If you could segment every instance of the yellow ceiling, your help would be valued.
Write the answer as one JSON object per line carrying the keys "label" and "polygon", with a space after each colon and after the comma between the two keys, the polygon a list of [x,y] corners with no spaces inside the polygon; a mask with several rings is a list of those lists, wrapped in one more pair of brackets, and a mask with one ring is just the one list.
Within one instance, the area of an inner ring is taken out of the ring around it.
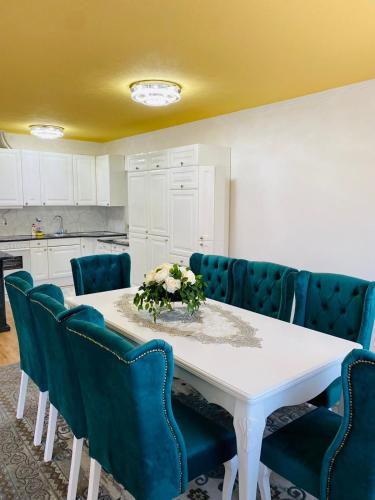
{"label": "yellow ceiling", "polygon": [[[375,0],[58,0],[1,0],[0,29],[0,129],[26,133],[30,123],[52,123],[66,127],[66,137],[88,140],[104,141],[295,97],[375,77]],[[135,80],[151,78],[179,81],[183,88],[183,98],[180,103],[164,108],[148,108],[130,101],[128,85]]]}

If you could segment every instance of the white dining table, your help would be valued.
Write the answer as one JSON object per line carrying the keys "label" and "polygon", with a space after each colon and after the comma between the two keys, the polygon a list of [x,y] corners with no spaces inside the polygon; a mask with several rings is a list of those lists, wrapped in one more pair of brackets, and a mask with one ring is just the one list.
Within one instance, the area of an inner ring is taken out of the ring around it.
{"label": "white dining table", "polygon": [[239,474],[239,500],[255,500],[262,441],[267,416],[281,407],[303,403],[318,395],[333,381],[340,376],[342,361],[352,349],[362,347],[358,344],[215,301],[208,300],[201,313],[205,315],[205,308],[211,307],[210,314],[217,311],[230,316],[229,327],[237,319],[256,332],[254,345],[237,345],[216,339],[211,342],[205,338],[168,333],[160,326],[158,330],[147,328],[146,324],[134,320],[134,314],[128,314],[119,307],[119,303],[137,291],[133,288],[66,298],[66,305],[71,306],[86,304],[94,307],[102,313],[107,326],[137,344],[142,344],[154,338],[163,339],[172,346],[175,360],[175,376],[183,379],[199,391],[208,401],[219,405],[232,414],[237,443]]}

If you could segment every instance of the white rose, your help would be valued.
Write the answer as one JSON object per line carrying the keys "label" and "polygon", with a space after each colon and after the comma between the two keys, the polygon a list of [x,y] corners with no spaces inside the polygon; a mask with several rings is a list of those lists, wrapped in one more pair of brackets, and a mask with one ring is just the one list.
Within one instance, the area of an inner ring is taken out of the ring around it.
{"label": "white rose", "polygon": [[181,281],[172,277],[167,277],[163,286],[168,293],[174,293],[181,288]]}
{"label": "white rose", "polygon": [[183,272],[183,277],[188,279],[186,280],[191,284],[195,284],[196,280],[194,273],[190,270],[185,270],[184,274]]}
{"label": "white rose", "polygon": [[155,281],[155,273],[154,271],[150,271],[150,272],[146,274],[145,278],[145,282],[147,286],[150,282]]}
{"label": "white rose", "polygon": [[179,270],[183,275],[186,271],[186,267],[182,266],[179,266]]}
{"label": "white rose", "polygon": [[160,266],[159,267],[159,268],[168,269],[169,272],[172,267],[172,264],[168,263],[164,263]]}
{"label": "white rose", "polygon": [[157,272],[155,274],[155,281],[159,283],[160,283],[166,280],[169,276],[169,269],[165,268],[158,268]]}

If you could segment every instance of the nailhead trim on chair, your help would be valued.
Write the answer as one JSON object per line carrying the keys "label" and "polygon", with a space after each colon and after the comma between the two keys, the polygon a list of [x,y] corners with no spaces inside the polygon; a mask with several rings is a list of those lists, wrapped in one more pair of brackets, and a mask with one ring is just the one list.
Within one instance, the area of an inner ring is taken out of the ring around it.
{"label": "nailhead trim on chair", "polygon": [[351,374],[353,365],[364,364],[375,365],[375,363],[371,361],[365,360],[358,360],[351,364],[348,368],[348,374],[349,396],[349,420],[348,427],[340,444],[330,461],[328,472],[326,494],[326,500],[329,500],[330,492],[330,488],[331,478],[335,460],[340,452],[343,448],[347,440],[352,429],[353,410]]}
{"label": "nailhead trim on chair", "polygon": [[53,313],[50,309],[49,309],[43,304],[36,300],[30,299],[31,302],[39,305],[49,312],[54,318],[57,322],[61,323],[61,322]]}
{"label": "nailhead trim on chair", "polygon": [[27,294],[22,290],[16,286],[12,283],[8,281],[4,280],[8,286],[11,286],[17,290],[25,296],[27,296]]}
{"label": "nailhead trim on chair", "polygon": [[163,410],[167,424],[176,443],[178,451],[178,457],[180,469],[180,476],[179,480],[181,493],[183,493],[182,486],[183,474],[182,467],[181,450],[175,433],[171,424],[169,420],[166,406],[165,393],[165,389],[167,377],[167,372],[168,368],[166,355],[163,349],[152,349],[143,353],[134,359],[130,361],[125,360],[115,352],[93,339],[77,331],[67,327],[67,331],[71,332],[93,343],[99,347],[115,356],[119,361],[127,365],[131,365],[140,359],[151,353],[157,352],[162,354],[164,359],[165,366],[165,370],[163,384]]}

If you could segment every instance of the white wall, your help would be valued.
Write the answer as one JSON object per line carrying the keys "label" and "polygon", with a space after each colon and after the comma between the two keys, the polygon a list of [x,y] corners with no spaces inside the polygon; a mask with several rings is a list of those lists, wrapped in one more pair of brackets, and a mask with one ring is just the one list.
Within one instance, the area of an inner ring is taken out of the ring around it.
{"label": "white wall", "polygon": [[272,261],[310,270],[343,273],[375,281],[375,80],[266,106],[225,115],[115,141],[106,144],[108,152],[125,154],[148,151],[198,142],[232,147],[231,217],[230,255],[249,259]]}

